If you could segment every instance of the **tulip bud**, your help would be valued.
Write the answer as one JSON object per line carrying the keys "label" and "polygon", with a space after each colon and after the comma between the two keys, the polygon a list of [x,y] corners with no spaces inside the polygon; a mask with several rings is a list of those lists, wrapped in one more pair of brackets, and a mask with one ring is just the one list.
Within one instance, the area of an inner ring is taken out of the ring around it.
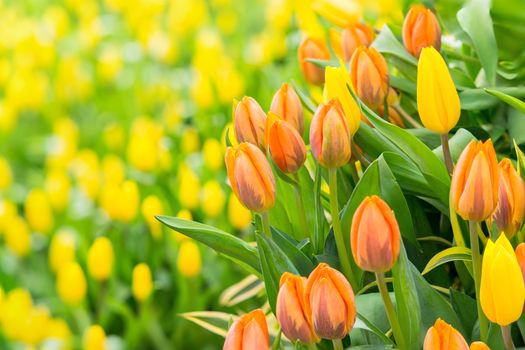
{"label": "tulip bud", "polygon": [[141,211],[144,218],[149,228],[151,234],[153,238],[157,240],[161,238],[162,230],[162,225],[159,221],[155,219],[155,215],[162,215],[164,212],[164,207],[162,202],[158,196],[152,194],[146,197],[143,201],[141,207]]}
{"label": "tulip bud", "polygon": [[83,272],[79,264],[73,261],[64,266],[58,271],[57,280],[57,286],[58,294],[65,303],[69,305],[77,305],[84,299],[87,289],[87,283]]}
{"label": "tulip bud", "polygon": [[216,171],[220,170],[223,165],[222,161],[223,155],[223,150],[220,142],[214,138],[210,138],[205,141],[203,145],[202,154],[204,161],[205,165],[212,171]]}
{"label": "tulip bud", "polygon": [[344,29],[342,33],[342,48],[344,60],[348,62],[351,58],[356,49],[361,46],[369,47],[372,42],[374,38],[374,34],[373,29],[369,26],[365,24],[361,23],[357,23]]}
{"label": "tulip bud", "polygon": [[375,109],[383,104],[388,92],[389,84],[388,70],[386,62],[384,58],[374,47],[368,48],[364,46],[359,46],[355,51],[351,58],[350,65],[350,78],[355,92],[364,103],[370,108]]}
{"label": "tulip bud", "polygon": [[270,166],[263,152],[252,144],[244,142],[236,148],[229,147],[226,152],[226,163],[227,171],[231,186],[234,192],[240,201],[247,208],[253,211],[262,212],[272,208],[275,202],[275,180]]}
{"label": "tulip bud", "polygon": [[107,280],[110,276],[112,271],[114,259],[114,255],[113,248],[111,241],[106,237],[97,237],[94,242],[89,249],[87,259],[88,270],[90,274],[95,280],[99,281],[103,281]]}
{"label": "tulip bud", "polygon": [[70,262],[74,261],[75,257],[75,239],[72,233],[68,231],[63,230],[54,235],[50,245],[49,252],[49,264],[53,272],[59,272],[60,268],[64,266]]}
{"label": "tulip bud", "polygon": [[184,276],[189,278],[197,276],[201,270],[201,257],[199,249],[197,245],[194,241],[190,240],[186,240],[181,243],[177,260],[177,266],[180,273]]}
{"label": "tulip bud", "polygon": [[506,326],[519,319],[523,310],[525,299],[525,288],[523,276],[515,253],[505,234],[501,234],[494,244],[489,238],[483,256],[481,281],[480,290],[480,303],[485,314],[489,320],[502,326]]}
{"label": "tulip bud", "polygon": [[61,211],[68,205],[69,201],[70,188],[71,186],[69,178],[65,170],[51,170],[47,175],[45,182],[45,190],[51,204],[54,209],[58,211]]}
{"label": "tulip bud", "polygon": [[197,208],[199,201],[200,184],[198,176],[195,173],[189,166],[182,162],[179,167],[179,175],[180,181],[179,185],[178,198],[180,203],[184,208],[193,209]]}
{"label": "tulip bud", "polygon": [[518,232],[522,225],[525,213],[525,184],[523,180],[514,168],[510,159],[504,159],[498,164],[499,176],[499,199],[497,207],[492,216],[500,231],[504,231],[509,239],[513,237]]}
{"label": "tulip bud", "polygon": [[226,201],[226,197],[223,190],[221,186],[216,180],[210,180],[204,184],[201,193],[201,206],[204,213],[208,218],[216,218],[223,213],[223,209]]}
{"label": "tulip bud", "polygon": [[234,106],[233,121],[236,139],[240,142],[247,142],[257,146],[262,150],[265,150],[266,146],[265,141],[265,135],[266,115],[256,100],[248,96],[244,96],[241,101],[234,101]]}
{"label": "tulip bud", "polygon": [[97,325],[92,325],[84,332],[83,341],[83,350],[106,350],[106,335],[104,330],[101,326]]}
{"label": "tulip bud", "polygon": [[490,348],[484,343],[480,341],[477,341],[470,344],[469,350],[490,350]]}
{"label": "tulip bud", "polygon": [[323,166],[329,168],[337,168],[342,166],[350,160],[351,154],[351,136],[348,129],[346,118],[340,103],[336,100],[332,100],[325,104],[319,105],[313,117],[310,128],[310,143],[312,152],[317,161]]}
{"label": "tulip bud", "polygon": [[423,48],[418,64],[417,79],[417,105],[421,121],[426,128],[440,134],[447,134],[458,122],[460,115],[460,100],[454,84],[445,62],[437,50],[432,47]]}
{"label": "tulip bud", "polygon": [[263,349],[267,349],[270,347],[270,343],[267,324],[264,313],[260,308],[242,316],[236,321],[231,326],[227,333],[223,347],[223,350],[240,350]]}
{"label": "tulip bud", "polygon": [[270,153],[274,162],[282,172],[289,173],[296,173],[306,160],[307,149],[301,136],[291,124],[283,120],[280,120],[279,117],[272,113],[270,113],[267,118],[267,140]]}
{"label": "tulip bud", "polygon": [[324,82],[324,69],[311,62],[306,61],[306,59],[330,60],[330,54],[325,44],[320,40],[312,38],[306,38],[301,43],[298,49],[299,64],[306,81],[314,85],[322,85]]}
{"label": "tulip bud", "polygon": [[142,302],[147,299],[150,295],[152,291],[153,287],[152,277],[150,269],[145,263],[140,263],[134,267],[133,271],[132,280],[132,293],[134,297],[137,301]]}
{"label": "tulip bud", "polygon": [[454,170],[451,182],[451,191],[452,201],[456,210],[462,218],[466,220],[481,221],[487,219],[494,211],[498,202],[499,179],[496,156],[494,148],[490,139],[484,143],[481,141],[471,141],[462,153],[458,161]]}
{"label": "tulip bud", "polygon": [[423,48],[431,46],[439,51],[441,46],[441,30],[437,19],[432,11],[421,5],[413,5],[408,12],[405,18],[403,26],[403,42],[408,52],[415,57],[419,57],[420,53]]}
{"label": "tulip bud", "polygon": [[231,225],[238,230],[242,230],[246,228],[251,224],[252,220],[252,216],[251,212],[242,205],[238,199],[235,194],[230,194],[228,202],[228,218]]}
{"label": "tulip bud", "polygon": [[280,286],[277,298],[276,307],[276,316],[284,335],[293,342],[298,340],[302,343],[308,344],[318,342],[319,340],[313,329],[311,315],[306,313],[304,295],[306,284],[306,278],[286,272],[281,277],[280,282]]}
{"label": "tulip bud", "polygon": [[305,291],[305,315],[312,315],[312,320],[315,332],[319,337],[329,339],[342,339],[350,332],[355,322],[356,314],[354,295],[352,288],[342,273],[321,262],[312,272],[308,278]]}
{"label": "tulip bud", "polygon": [[278,91],[274,94],[270,108],[270,112],[276,114],[277,116],[291,124],[298,132],[301,136],[303,134],[304,126],[304,119],[302,105],[298,95],[291,85],[287,83],[283,83]]}
{"label": "tulip bud", "polygon": [[9,248],[16,256],[21,257],[27,256],[30,252],[31,246],[30,230],[25,220],[19,216],[15,216],[8,219],[5,224],[4,233],[4,238],[5,242]]}
{"label": "tulip bud", "polygon": [[434,326],[430,327],[427,332],[424,341],[423,350],[468,350],[469,348],[464,338],[454,327],[440,319],[436,319]]}
{"label": "tulip bud", "polygon": [[399,254],[400,244],[400,233],[397,221],[392,210],[390,208],[387,203],[377,196],[373,195],[364,199],[357,209],[352,219],[351,232],[351,244],[352,254],[357,265],[364,270],[374,272],[384,272],[390,270],[396,261]]}
{"label": "tulip bud", "polygon": [[335,25],[343,28],[348,26],[355,22],[360,14],[360,10],[359,6],[355,3],[350,1],[342,0],[315,0],[312,4],[312,8],[321,16],[328,20],[330,22]]}
{"label": "tulip bud", "polygon": [[46,234],[51,230],[54,225],[54,218],[50,202],[47,195],[43,190],[37,189],[32,189],[25,200],[25,213],[27,221],[32,230]]}

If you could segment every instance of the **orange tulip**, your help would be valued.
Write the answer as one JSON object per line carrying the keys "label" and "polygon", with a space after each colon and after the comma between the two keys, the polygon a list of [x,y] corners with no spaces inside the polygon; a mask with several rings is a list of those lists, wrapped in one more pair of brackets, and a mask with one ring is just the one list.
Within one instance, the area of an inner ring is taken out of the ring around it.
{"label": "orange tulip", "polygon": [[351,154],[351,139],[344,113],[340,103],[334,99],[325,104],[319,105],[313,117],[310,128],[310,143],[313,155],[322,166],[329,168],[337,168],[342,166],[350,160]]}
{"label": "orange tulip", "polygon": [[449,324],[440,319],[437,319],[434,326],[430,327],[427,332],[424,341],[423,350],[468,350],[469,347],[464,338],[458,331]]}
{"label": "orange tulip", "polygon": [[341,41],[344,60],[348,62],[351,58],[356,49],[360,46],[368,47],[372,42],[374,38],[374,34],[373,29],[369,26],[365,24],[361,23],[356,23],[355,25],[345,28],[342,33],[342,37]]}
{"label": "orange tulip", "polygon": [[490,348],[484,343],[480,341],[476,341],[476,342],[471,343],[469,350],[490,350]]}
{"label": "orange tulip", "polygon": [[227,333],[223,347],[223,350],[242,350],[263,349],[267,349],[270,347],[270,343],[267,324],[264,313],[261,309],[257,309],[244,315],[234,322]]}
{"label": "orange tulip", "polygon": [[305,291],[305,297],[306,315],[311,314],[315,332],[319,337],[329,339],[342,339],[350,332],[354,324],[356,316],[356,310],[353,290],[343,274],[324,263],[320,263],[312,272],[308,278]]}
{"label": "orange tulip", "polygon": [[462,153],[457,163],[453,173],[451,184],[451,198],[456,210],[464,220],[481,221],[487,219],[495,210],[498,202],[499,180],[496,155],[494,148],[490,139],[484,143],[481,141],[471,141]]}
{"label": "orange tulip", "polygon": [[272,102],[270,107],[270,111],[289,123],[302,135],[304,128],[304,121],[302,105],[299,97],[291,85],[287,83],[283,83],[280,88],[273,97]]}
{"label": "orange tulip", "polygon": [[390,208],[387,203],[377,196],[373,195],[364,199],[357,209],[353,217],[351,228],[351,248],[354,259],[359,267],[364,270],[374,272],[384,272],[390,270],[396,261],[399,254],[400,244],[400,233],[397,221],[392,210]]}
{"label": "orange tulip", "polygon": [[228,147],[225,157],[228,176],[230,181],[231,187],[241,203],[247,208],[253,211],[260,212],[266,211],[274,205],[275,201],[275,180],[270,166],[265,156],[259,148],[249,143],[243,142],[236,148]]}
{"label": "orange tulip", "polygon": [[289,123],[283,120],[280,120],[275,114],[270,113],[267,119],[267,142],[272,158],[281,171],[288,173],[295,173],[305,163],[307,151],[303,140],[295,128]]}
{"label": "orange tulip", "polygon": [[324,69],[310,62],[306,61],[306,59],[311,59],[330,60],[330,54],[327,47],[323,42],[313,38],[307,38],[302,41],[298,49],[298,54],[300,66],[303,74],[308,83],[316,85],[322,85],[324,82]]}
{"label": "orange tulip", "polygon": [[280,289],[277,297],[276,310],[276,316],[278,321],[285,336],[292,341],[299,341],[306,344],[318,342],[319,340],[313,329],[311,317],[311,313],[306,313],[306,309],[304,296],[306,284],[306,278],[286,272],[281,276],[280,283]]}
{"label": "orange tulip", "polygon": [[436,17],[432,11],[421,5],[413,5],[407,14],[403,26],[403,42],[408,52],[415,57],[419,57],[422,49],[426,47],[432,46],[439,51],[441,46],[441,30]]}
{"label": "orange tulip", "polygon": [[525,283],[525,243],[521,243],[516,247],[515,251],[516,257],[517,258],[520,269],[521,270],[524,281]]}
{"label": "orange tulip", "polygon": [[265,135],[266,115],[256,100],[248,96],[244,96],[241,101],[234,101],[234,105],[233,122],[236,139],[240,142],[248,142],[257,146],[262,150],[265,150],[266,146],[265,141]]}
{"label": "orange tulip", "polygon": [[502,231],[504,231],[508,238],[512,237],[518,232],[522,225],[525,213],[525,184],[523,180],[514,168],[510,159],[504,159],[498,164],[499,174],[499,200],[495,211],[492,216],[498,227]]}
{"label": "orange tulip", "polygon": [[354,90],[361,100],[369,107],[375,109],[383,104],[388,92],[389,85],[388,70],[386,62],[383,56],[373,47],[369,48],[363,46],[359,46],[352,56],[350,63],[350,77]]}

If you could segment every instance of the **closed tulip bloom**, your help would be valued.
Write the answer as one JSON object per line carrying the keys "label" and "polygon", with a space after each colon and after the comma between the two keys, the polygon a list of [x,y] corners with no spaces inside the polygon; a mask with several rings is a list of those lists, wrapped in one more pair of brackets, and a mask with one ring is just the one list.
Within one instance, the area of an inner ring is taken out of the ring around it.
{"label": "closed tulip bloom", "polygon": [[83,350],[106,350],[106,335],[104,330],[101,326],[97,325],[92,325],[84,332],[83,341]]}
{"label": "closed tulip bloom", "polygon": [[447,134],[450,130],[456,126],[460,116],[460,100],[453,81],[449,72],[446,64],[439,52],[432,47],[422,49],[417,70],[417,105],[421,121],[426,128],[439,134]]}
{"label": "closed tulip bloom", "polygon": [[58,294],[65,303],[69,305],[78,305],[84,298],[87,291],[87,284],[84,273],[79,264],[73,261],[60,268],[57,277],[57,286]]}
{"label": "closed tulip bloom", "polygon": [[337,168],[342,166],[350,160],[351,154],[351,137],[344,112],[339,101],[334,99],[325,104],[319,105],[313,117],[310,128],[310,143],[312,152],[317,161],[323,166],[329,168]]}
{"label": "closed tulip bloom", "polygon": [[350,63],[350,76],[354,90],[361,100],[370,108],[375,109],[383,104],[388,92],[389,84],[388,70],[386,62],[383,56],[373,47],[369,48],[363,46],[359,46],[352,56]]}
{"label": "closed tulip bloom", "polygon": [[319,340],[314,331],[310,314],[306,310],[304,295],[306,284],[306,278],[286,272],[281,276],[280,282],[280,286],[277,298],[276,309],[276,316],[278,321],[285,336],[292,341],[299,341],[306,344],[318,342]]}
{"label": "closed tulip bloom", "polygon": [[481,221],[487,219],[495,210],[498,202],[499,184],[499,179],[496,155],[490,139],[484,143],[481,141],[471,141],[462,153],[458,161],[454,170],[451,182],[451,198],[456,210],[464,220]]}
{"label": "closed tulip bloom", "polygon": [[330,60],[330,54],[325,44],[320,40],[312,38],[307,38],[302,41],[298,49],[298,55],[300,67],[306,81],[314,85],[322,85],[324,82],[324,69],[311,62],[306,61],[306,59]]}
{"label": "closed tulip bloom", "polygon": [[296,173],[305,161],[307,152],[305,144],[301,136],[291,124],[281,119],[271,112],[267,119],[267,140],[270,153],[273,160],[280,170],[286,173]]}
{"label": "closed tulip bloom", "polygon": [[431,46],[439,51],[441,46],[441,30],[436,17],[430,9],[418,4],[411,7],[405,18],[403,26],[403,40],[405,47],[409,53],[415,57],[419,57],[420,53],[423,48]]}
{"label": "closed tulip bloom", "polygon": [[267,324],[264,313],[260,308],[242,316],[236,321],[231,326],[227,333],[223,347],[223,350],[242,350],[263,349],[267,349],[270,347],[270,343]]}
{"label": "closed tulip bloom", "polygon": [[504,231],[509,239],[513,237],[518,232],[522,225],[525,213],[525,185],[523,180],[513,166],[509,159],[504,159],[498,164],[499,176],[499,200],[495,211],[492,216],[500,231]]}
{"label": "closed tulip bloom", "polygon": [[337,99],[341,105],[345,115],[349,132],[353,136],[357,131],[360,125],[360,122],[363,117],[359,107],[347,87],[351,84],[347,71],[344,67],[326,67],[325,72],[325,83],[323,93],[323,99],[326,104],[332,99]]}
{"label": "closed tulip bloom", "polygon": [[340,0],[314,0],[312,4],[312,8],[321,16],[328,20],[330,22],[335,25],[343,28],[355,23],[360,13],[360,9],[358,5],[352,1]]}
{"label": "closed tulip bloom", "polygon": [[279,90],[274,94],[270,108],[270,111],[289,123],[302,135],[304,128],[304,118],[302,105],[299,97],[291,85],[287,83],[283,83]]}
{"label": "closed tulip bloom", "polygon": [[275,200],[275,180],[270,166],[265,156],[259,148],[249,143],[243,142],[236,148],[229,147],[226,152],[226,163],[227,171],[231,186],[234,192],[243,205],[252,211],[261,212],[265,211],[273,207]]}
{"label": "closed tulip bloom", "polygon": [[87,259],[88,270],[90,274],[95,280],[99,281],[103,281],[107,280],[110,276],[112,271],[114,260],[114,256],[113,247],[111,241],[106,237],[97,237],[89,249]]}
{"label": "closed tulip bloom", "polygon": [[428,329],[424,341],[423,350],[468,350],[469,347],[464,338],[455,328],[441,319],[437,319],[434,325]]}
{"label": "closed tulip bloom", "polygon": [[373,29],[369,26],[363,23],[357,23],[345,28],[342,32],[342,38],[341,42],[343,55],[345,61],[348,62],[351,58],[356,49],[361,46],[369,47],[372,42],[374,38],[374,34]]}
{"label": "closed tulip bloom", "polygon": [[525,243],[520,243],[516,248],[515,252],[518,263],[522,272],[522,274],[525,281]]}
{"label": "closed tulip bloom", "polygon": [[364,199],[357,209],[353,217],[351,228],[351,244],[352,254],[357,265],[364,270],[374,272],[384,272],[390,270],[396,261],[399,254],[400,244],[400,233],[397,221],[393,212],[386,202],[377,196],[373,195]]}
{"label": "closed tulip bloom", "polygon": [[505,234],[501,234],[494,244],[489,238],[483,256],[481,281],[480,290],[480,303],[485,314],[489,320],[502,326],[506,326],[520,318],[522,312],[525,300],[525,289],[523,277],[516,255]]}
{"label": "closed tulip bloom", "polygon": [[484,343],[480,341],[477,341],[470,344],[469,350],[490,350],[490,348]]}
{"label": "closed tulip bloom", "polygon": [[70,232],[66,230],[62,230],[55,234],[52,240],[49,249],[48,260],[52,271],[56,273],[65,265],[75,259],[75,239],[74,235]]}
{"label": "closed tulip bloom", "polygon": [[180,273],[184,276],[190,278],[197,276],[201,270],[201,256],[198,245],[192,240],[186,240],[180,243],[179,252],[177,260],[177,267]]}
{"label": "closed tulip bloom", "polygon": [[148,265],[144,263],[140,263],[134,267],[132,277],[132,293],[134,297],[137,301],[141,302],[149,298],[152,292],[153,288],[153,284],[151,271]]}
{"label": "closed tulip bloom", "polygon": [[236,139],[240,142],[247,142],[255,145],[262,150],[266,149],[265,140],[265,135],[266,115],[256,100],[248,96],[244,96],[241,101],[235,101],[234,103],[233,122]]}
{"label": "closed tulip bloom", "polygon": [[351,286],[342,273],[330,267],[324,263],[320,263],[312,272],[308,278],[305,291],[305,297],[306,315],[312,314],[312,321],[315,332],[319,337],[329,339],[342,339],[350,332],[354,324],[356,316],[356,311],[354,293]]}

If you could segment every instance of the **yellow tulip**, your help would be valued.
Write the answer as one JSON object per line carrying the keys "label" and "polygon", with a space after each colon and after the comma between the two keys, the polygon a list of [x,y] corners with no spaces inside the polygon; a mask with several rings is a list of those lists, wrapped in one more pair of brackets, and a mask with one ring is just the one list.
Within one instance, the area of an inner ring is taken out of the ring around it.
{"label": "yellow tulip", "polygon": [[143,200],[141,208],[142,214],[149,228],[151,234],[154,239],[160,239],[162,232],[162,225],[157,219],[156,221],[155,215],[162,215],[164,212],[164,208],[163,204],[159,198],[155,195],[149,195]]}
{"label": "yellow tulip", "polygon": [[187,127],[183,132],[181,138],[181,143],[180,143],[182,151],[185,154],[189,154],[198,151],[198,150],[200,146],[199,134],[197,130],[193,127]]}
{"label": "yellow tulip", "polygon": [[210,180],[204,184],[201,194],[201,206],[203,211],[208,218],[217,218],[223,211],[226,199],[225,195],[223,190],[218,182],[214,180]]}
{"label": "yellow tulip", "polygon": [[179,185],[178,198],[181,205],[186,208],[190,209],[194,209],[198,206],[199,202],[199,196],[200,186],[199,179],[190,167],[184,163],[179,166]]}
{"label": "yellow tulip", "polygon": [[15,216],[7,221],[5,225],[5,230],[4,235],[7,246],[19,257],[24,257],[30,252],[31,246],[30,232],[29,228],[27,224],[21,217]]}
{"label": "yellow tulip", "polygon": [[342,0],[315,0],[312,5],[313,9],[320,15],[335,25],[343,28],[347,27],[356,22],[359,17],[361,11],[357,2]]}
{"label": "yellow tulip", "polygon": [[104,330],[101,326],[97,325],[92,325],[84,332],[83,341],[83,350],[106,350],[106,335]]}
{"label": "yellow tulip", "polygon": [[114,184],[118,184],[122,183],[125,179],[125,165],[122,159],[116,155],[112,154],[106,154],[102,160],[101,168],[103,180],[105,184],[111,183]]}
{"label": "yellow tulip", "polygon": [[66,321],[59,318],[55,318],[48,321],[46,333],[46,338],[52,338],[58,345],[57,349],[62,350],[66,350],[71,349],[71,343],[70,345],[72,335],[69,327]]}
{"label": "yellow tulip", "polygon": [[205,165],[211,170],[216,171],[222,168],[224,156],[221,146],[220,142],[216,139],[210,138],[205,141],[203,146],[202,153]]}
{"label": "yellow tulip", "polygon": [[186,240],[181,243],[177,260],[177,266],[180,273],[184,276],[189,278],[197,276],[201,270],[201,257],[198,245],[192,240]]}
{"label": "yellow tulip", "polygon": [[238,230],[242,230],[246,228],[251,224],[252,220],[252,215],[250,211],[242,205],[242,204],[235,195],[236,194],[231,193],[229,197],[228,204],[228,218],[231,225]]}
{"label": "yellow tulip", "polygon": [[525,289],[524,282],[519,264],[515,253],[505,234],[501,234],[495,243],[489,240],[485,249],[482,265],[482,271],[480,291],[480,301],[483,311],[489,320],[502,326],[506,326],[518,320],[522,312],[525,300]]}
{"label": "yellow tulip", "polygon": [[153,289],[153,285],[151,272],[149,266],[144,263],[140,263],[133,268],[132,287],[132,293],[134,297],[137,301],[141,302],[145,300],[150,296]]}
{"label": "yellow tulip", "polygon": [[67,305],[77,305],[84,299],[87,289],[87,285],[84,273],[79,264],[73,261],[65,265],[59,270],[57,278],[57,290],[60,297]]}
{"label": "yellow tulip", "polygon": [[341,105],[346,118],[349,132],[352,136],[356,133],[359,127],[361,119],[361,112],[356,102],[349,91],[347,85],[352,86],[348,73],[344,67],[325,67],[325,83],[323,93],[323,100],[326,105],[330,100],[334,99],[338,100]]}
{"label": "yellow tulip", "polygon": [[30,293],[26,290],[21,288],[17,288],[10,291],[5,297],[2,304],[2,311],[0,319],[3,333],[9,339],[17,340],[22,338],[24,333],[28,331],[26,324],[27,319],[33,307]]}
{"label": "yellow tulip", "polygon": [[25,201],[25,213],[28,223],[33,230],[41,233],[46,234],[51,230],[54,224],[54,218],[48,197],[44,191],[40,189],[32,189],[29,193]]}
{"label": "yellow tulip", "polygon": [[103,281],[107,280],[110,276],[112,271],[114,260],[114,256],[113,247],[111,241],[106,237],[97,237],[89,249],[87,257],[87,262],[88,270],[90,274],[95,280],[99,281]]}
{"label": "yellow tulip", "polygon": [[50,202],[53,208],[58,211],[62,211],[68,204],[69,200],[70,188],[71,187],[70,180],[66,172],[58,169],[54,169],[49,171],[46,178],[45,185],[45,190],[48,196]]}
{"label": "yellow tulip", "polygon": [[4,231],[9,220],[17,216],[17,208],[15,203],[9,200],[0,198],[0,234]]}
{"label": "yellow tulip", "polygon": [[433,47],[427,47],[422,49],[418,64],[417,81],[417,103],[420,116],[422,122],[426,128],[439,134],[447,134],[458,122],[460,115],[460,100],[453,81],[449,72],[446,64],[439,52]]}
{"label": "yellow tulip", "polygon": [[74,235],[70,232],[66,230],[62,230],[55,234],[51,242],[49,249],[49,253],[48,257],[50,266],[52,271],[56,273],[64,266],[70,262],[74,261],[75,257],[75,240]]}
{"label": "yellow tulip", "polygon": [[[179,218],[187,220],[193,220],[192,212],[186,209],[181,209],[176,215],[177,218]],[[172,231],[172,240],[181,242],[185,240],[189,239],[189,237],[179,232],[174,230],[170,230],[171,233]]]}
{"label": "yellow tulip", "polygon": [[12,181],[12,172],[8,162],[5,158],[0,157],[0,191],[6,189],[11,185]]}

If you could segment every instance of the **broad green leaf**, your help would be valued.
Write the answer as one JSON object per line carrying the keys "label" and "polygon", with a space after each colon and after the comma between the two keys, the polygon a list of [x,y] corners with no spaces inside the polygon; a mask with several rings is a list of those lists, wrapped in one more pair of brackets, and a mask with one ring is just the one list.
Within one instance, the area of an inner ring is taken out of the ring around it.
{"label": "broad green leaf", "polygon": [[484,89],[487,93],[491,95],[496,97],[502,101],[515,108],[523,113],[525,113],[525,102],[522,101],[514,97],[496,89]]}
{"label": "broad green leaf", "polygon": [[490,15],[491,0],[469,0],[457,14],[458,21],[461,27],[469,36],[476,51],[486,75],[488,81],[490,85],[494,86],[496,79],[496,73],[498,58],[498,49],[494,33],[492,19]]}
{"label": "broad green leaf", "polygon": [[363,329],[369,331],[373,333],[377,336],[386,344],[393,344],[392,340],[385,335],[382,331],[371,322],[364,317],[363,315],[358,312],[357,314],[356,323],[354,324],[354,328],[359,329]]}
{"label": "broad green leaf", "polygon": [[[500,103],[500,99],[487,93],[484,89],[467,89],[459,93],[461,105],[461,110],[482,110],[490,108],[495,106]],[[498,91],[510,96],[520,99],[521,98],[525,98],[525,87],[498,87]]]}
{"label": "broad green leaf", "polygon": [[306,58],[305,61],[312,63],[317,66],[322,68],[329,67],[337,67],[339,66],[339,62],[335,61],[318,59],[312,58]]}
{"label": "broad green leaf", "polygon": [[461,292],[455,290],[451,288],[450,291],[450,300],[453,308],[461,321],[466,332],[464,335],[467,341],[473,340],[473,332],[475,324],[477,320],[477,307],[475,299]]}
{"label": "broad green leaf", "polygon": [[516,141],[513,141],[515,151],[517,159],[517,168],[518,172],[523,179],[525,180],[525,155],[521,150],[517,144]]}
{"label": "broad green leaf", "polygon": [[300,99],[303,105],[306,109],[312,113],[314,113],[316,109],[316,106],[314,102],[309,96],[306,92],[303,91],[296,82],[292,82],[292,84]]}
{"label": "broad green leaf", "polygon": [[[356,295],[355,300],[357,312],[357,319],[362,321],[365,327],[373,330],[374,335],[362,330],[364,327],[358,323],[354,327],[350,333],[350,337],[352,345],[392,344],[392,342],[389,338],[385,339],[385,333],[391,328],[387,317],[382,299],[378,291],[366,294]],[[390,293],[392,299],[394,293]]]}
{"label": "broad green leaf", "polygon": [[407,62],[413,65],[417,65],[417,60],[413,56],[408,53],[403,45],[395,36],[392,32],[388,25],[384,25],[380,32],[374,41],[372,45],[374,47],[380,52],[384,54],[389,54],[397,57],[402,59]]}
{"label": "broad green leaf", "polygon": [[518,110],[514,108],[509,108],[507,115],[507,123],[506,128],[511,139],[512,139],[518,144],[525,144],[525,113]]}
{"label": "broad green leaf", "polygon": [[169,227],[212,248],[219,253],[229,258],[242,262],[258,273],[261,272],[258,254],[256,249],[243,240],[217,228],[208,225],[175,217],[163,216],[156,216],[157,220]]}
{"label": "broad green leaf", "polygon": [[[424,275],[431,271],[435,268],[446,263],[454,261],[460,261],[471,262],[471,254],[470,249],[465,247],[455,246],[446,249],[438,253],[433,257],[429,261],[421,274]],[[466,267],[469,267],[468,263]]]}
{"label": "broad green leaf", "polygon": [[322,180],[321,171],[321,167],[317,165],[316,170],[315,179],[313,188],[314,198],[315,217],[314,230],[314,242],[312,242],[315,255],[316,254],[320,254],[324,246],[326,238],[325,235],[327,224],[326,218],[324,214],[324,210],[323,206],[321,202],[321,184]]}
{"label": "broad green leaf", "polygon": [[297,269],[302,276],[308,276],[309,274],[315,267],[311,260],[298,248],[298,242],[295,241],[290,237],[284,233],[272,227],[272,238],[276,244],[290,260]]}

